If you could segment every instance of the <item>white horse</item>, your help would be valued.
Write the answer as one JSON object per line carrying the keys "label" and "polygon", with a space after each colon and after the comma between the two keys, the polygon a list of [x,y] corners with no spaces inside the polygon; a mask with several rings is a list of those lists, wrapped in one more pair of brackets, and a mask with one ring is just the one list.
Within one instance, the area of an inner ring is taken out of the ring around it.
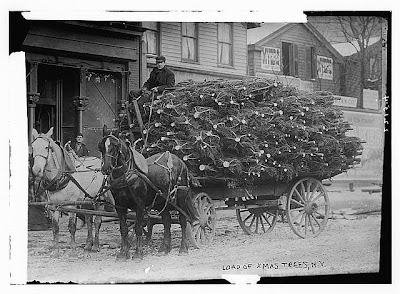
{"label": "white horse", "polygon": [[[32,149],[33,161],[32,172],[34,176],[42,181],[42,185],[47,191],[48,201],[53,202],[89,200],[98,194],[103,186],[104,176],[100,171],[101,161],[99,158],[91,157],[74,162],[68,153],[56,143],[51,137],[53,133],[53,127],[45,134],[40,134],[33,128],[33,136]],[[92,229],[93,216],[85,214],[85,219],[88,229],[85,250],[99,251],[99,232],[102,220],[100,216],[95,216],[94,222],[95,232],[94,241]],[[52,213],[53,245],[53,256],[59,256],[59,222],[60,212],[56,210]],[[69,222],[68,226],[71,238],[70,247],[76,249],[75,237],[76,227],[76,213],[69,212]],[[102,199],[107,201],[113,203],[111,193],[107,192]],[[98,210],[100,207],[100,203],[89,208]],[[64,206],[67,207],[77,207],[75,206]],[[75,179],[78,184],[74,183]]]}

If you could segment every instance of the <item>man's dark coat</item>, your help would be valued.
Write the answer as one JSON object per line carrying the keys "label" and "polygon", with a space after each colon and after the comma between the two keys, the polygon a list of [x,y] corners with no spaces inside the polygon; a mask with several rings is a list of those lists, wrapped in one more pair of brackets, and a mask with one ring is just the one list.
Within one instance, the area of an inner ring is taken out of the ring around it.
{"label": "man's dark coat", "polygon": [[166,88],[171,88],[175,86],[175,76],[173,72],[165,66],[164,67],[164,68],[160,70],[156,67],[153,69],[148,80],[145,82],[143,86],[150,90],[155,87],[157,87],[159,93],[161,94],[165,89]]}

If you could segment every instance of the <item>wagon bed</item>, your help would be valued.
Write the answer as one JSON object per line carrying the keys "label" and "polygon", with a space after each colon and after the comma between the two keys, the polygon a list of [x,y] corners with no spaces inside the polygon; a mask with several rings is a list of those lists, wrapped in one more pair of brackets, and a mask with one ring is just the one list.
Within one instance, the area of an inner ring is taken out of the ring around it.
{"label": "wagon bed", "polygon": [[[317,175],[308,174],[298,177],[289,182],[280,182],[272,180],[266,181],[262,184],[258,183],[254,186],[229,188],[224,179],[197,178],[203,186],[195,189],[194,201],[200,217],[192,225],[193,242],[200,247],[209,245],[215,236],[216,210],[235,210],[238,221],[240,226],[246,234],[255,234],[271,232],[275,226],[279,216],[285,217],[294,233],[302,238],[317,237],[325,227],[329,216],[330,206],[327,192]],[[216,201],[223,201],[224,205],[216,207]]]}

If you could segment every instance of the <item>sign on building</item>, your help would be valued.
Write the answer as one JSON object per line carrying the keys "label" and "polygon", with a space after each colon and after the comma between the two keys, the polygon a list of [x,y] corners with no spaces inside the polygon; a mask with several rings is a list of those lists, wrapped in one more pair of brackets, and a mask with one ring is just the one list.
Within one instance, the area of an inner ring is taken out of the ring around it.
{"label": "sign on building", "polygon": [[378,92],[377,90],[363,89],[363,108],[378,110],[379,109],[378,98],[379,97]]}
{"label": "sign on building", "polygon": [[318,78],[321,79],[333,80],[333,59],[331,58],[326,57],[317,55],[317,70]]}
{"label": "sign on building", "polygon": [[358,107],[357,106],[357,98],[342,96],[335,95],[333,96],[339,100],[335,100],[333,104],[339,106],[354,108]]}
{"label": "sign on building", "polygon": [[267,70],[269,70],[280,71],[281,57],[281,55],[280,48],[264,47],[263,46],[263,50],[261,52],[261,68]]}

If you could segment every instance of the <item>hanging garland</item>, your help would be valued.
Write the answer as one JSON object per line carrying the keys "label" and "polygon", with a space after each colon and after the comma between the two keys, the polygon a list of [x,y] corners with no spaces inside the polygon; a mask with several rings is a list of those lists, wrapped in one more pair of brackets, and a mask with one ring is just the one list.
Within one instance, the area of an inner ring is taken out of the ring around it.
{"label": "hanging garland", "polygon": [[89,81],[93,81],[96,83],[101,83],[102,81],[106,82],[110,79],[112,80],[110,81],[114,84],[116,79],[114,75],[109,73],[104,73],[89,71],[87,71],[86,74],[86,80]]}

